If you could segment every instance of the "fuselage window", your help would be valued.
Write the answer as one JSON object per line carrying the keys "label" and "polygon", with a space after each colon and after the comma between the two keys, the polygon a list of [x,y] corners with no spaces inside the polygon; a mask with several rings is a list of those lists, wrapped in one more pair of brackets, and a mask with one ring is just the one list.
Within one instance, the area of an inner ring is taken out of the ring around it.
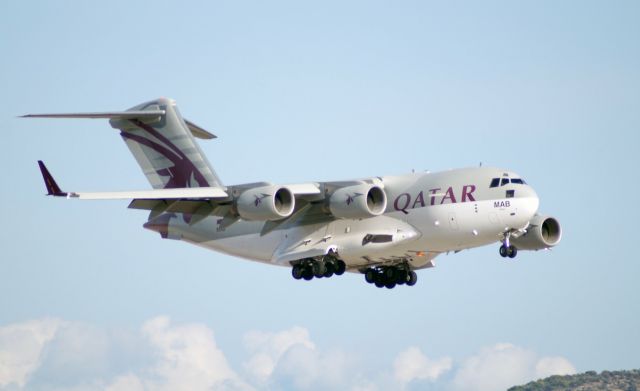
{"label": "fuselage window", "polygon": [[490,186],[491,188],[498,187],[498,186],[500,182],[500,178],[493,178],[491,181]]}
{"label": "fuselage window", "polygon": [[512,178],[511,181],[512,184],[524,184],[524,181],[522,179],[516,178]]}
{"label": "fuselage window", "polygon": [[505,197],[508,198],[513,198],[515,194],[515,190],[507,190],[506,193]]}
{"label": "fuselage window", "polygon": [[509,178],[502,178],[501,181],[500,186],[503,186],[509,183]]}

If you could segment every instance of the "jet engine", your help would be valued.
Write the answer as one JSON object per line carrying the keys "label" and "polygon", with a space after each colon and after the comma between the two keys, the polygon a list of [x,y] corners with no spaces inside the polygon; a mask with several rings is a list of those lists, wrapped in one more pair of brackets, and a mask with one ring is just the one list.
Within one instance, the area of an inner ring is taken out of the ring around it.
{"label": "jet engine", "polygon": [[362,184],[339,188],[332,193],[328,202],[330,212],[336,217],[340,218],[361,219],[380,215],[384,213],[387,203],[387,199],[386,194],[382,188],[376,185],[366,184]]}
{"label": "jet engine", "polygon": [[520,250],[539,250],[549,248],[555,246],[560,242],[562,234],[560,223],[554,217],[536,215],[531,221],[526,233],[519,237],[511,239],[511,244]]}
{"label": "jet engine", "polygon": [[235,202],[238,214],[245,220],[255,220],[262,221],[269,220],[273,221],[282,219],[290,216],[295,208],[295,198],[293,193],[287,187],[273,186],[266,186],[248,189],[242,192]]}

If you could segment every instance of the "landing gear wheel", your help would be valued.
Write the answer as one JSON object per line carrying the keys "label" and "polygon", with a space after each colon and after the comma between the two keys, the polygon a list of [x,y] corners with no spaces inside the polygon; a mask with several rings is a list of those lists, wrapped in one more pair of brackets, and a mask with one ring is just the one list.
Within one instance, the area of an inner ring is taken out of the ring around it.
{"label": "landing gear wheel", "polygon": [[335,263],[332,261],[326,261],[325,264],[325,272],[323,275],[323,277],[328,278],[332,277],[334,275],[335,269]]}
{"label": "landing gear wheel", "polygon": [[512,245],[508,247],[507,256],[510,258],[515,258],[517,254],[517,248]]}
{"label": "landing gear wheel", "polygon": [[339,276],[343,274],[346,270],[346,265],[344,261],[337,259],[335,265],[335,269],[334,273]]}
{"label": "landing gear wheel", "polygon": [[385,286],[384,282],[384,278],[382,273],[376,272],[375,276],[375,280],[374,283],[376,287],[381,288]]}
{"label": "landing gear wheel", "polygon": [[312,279],[313,279],[313,272],[311,268],[311,267],[307,267],[309,266],[303,268],[302,277],[304,280],[308,281]]}
{"label": "landing gear wheel", "polygon": [[303,268],[299,265],[294,265],[292,269],[292,275],[294,279],[299,280],[303,277]]}
{"label": "landing gear wheel", "polygon": [[395,279],[395,268],[391,267],[388,267],[383,270],[383,274],[385,278],[385,281],[394,281]]}
{"label": "landing gear wheel", "polygon": [[417,273],[416,275],[415,271],[410,271],[408,274],[408,278],[406,284],[408,286],[414,286],[417,282]]}
{"label": "landing gear wheel", "polygon": [[365,281],[370,284],[375,282],[376,278],[376,271],[373,269],[367,269],[365,272]]}
{"label": "landing gear wheel", "polygon": [[499,252],[500,256],[504,257],[503,258],[508,256],[509,252],[509,248],[504,245],[502,245],[501,247],[500,245]]}
{"label": "landing gear wheel", "polygon": [[385,283],[385,287],[388,289],[392,289],[396,286],[396,282],[393,280],[387,280]]}
{"label": "landing gear wheel", "polygon": [[312,265],[313,276],[317,278],[322,278],[326,272],[326,268],[324,262],[314,262],[313,267]]}
{"label": "landing gear wheel", "polygon": [[405,284],[407,282],[408,278],[408,274],[407,270],[399,269],[397,269],[395,275],[395,280],[396,284],[401,285]]}

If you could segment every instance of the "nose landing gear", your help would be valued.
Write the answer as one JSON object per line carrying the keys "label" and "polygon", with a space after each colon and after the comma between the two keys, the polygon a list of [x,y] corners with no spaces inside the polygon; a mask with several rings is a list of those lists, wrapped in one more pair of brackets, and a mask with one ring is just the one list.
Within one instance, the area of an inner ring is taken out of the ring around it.
{"label": "nose landing gear", "polygon": [[514,246],[510,244],[510,233],[506,233],[502,244],[499,249],[499,254],[504,258],[508,257],[511,258],[515,258],[517,254],[517,248]]}
{"label": "nose landing gear", "polygon": [[507,246],[503,244],[499,249],[499,254],[503,257],[515,258],[517,254],[517,248],[512,245]]}

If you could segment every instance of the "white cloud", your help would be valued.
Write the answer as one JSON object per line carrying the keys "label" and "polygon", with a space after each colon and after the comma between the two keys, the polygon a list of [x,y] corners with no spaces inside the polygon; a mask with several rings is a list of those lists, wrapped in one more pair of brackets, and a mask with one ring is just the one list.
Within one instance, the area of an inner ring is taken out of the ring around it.
{"label": "white cloud", "polygon": [[128,374],[119,376],[109,385],[105,387],[105,391],[144,391],[145,389],[144,385],[140,378],[133,374]]}
{"label": "white cloud", "polygon": [[[228,364],[223,352],[217,347],[211,329],[201,324],[189,324],[172,326],[168,317],[159,317],[150,320],[143,325],[142,333],[158,351],[157,359],[155,365],[149,369],[150,376],[141,381],[147,388],[157,390],[200,390],[223,389],[246,389],[250,388],[240,380]],[[131,378],[118,379],[136,385],[135,380]]]}
{"label": "white cloud", "polygon": [[253,388],[279,390],[311,390],[342,389],[356,391],[397,390],[426,386],[433,389],[486,391],[499,390],[551,375],[576,373],[574,366],[564,357],[540,357],[533,351],[510,344],[499,344],[484,349],[457,363],[447,357],[432,360],[416,346],[401,351],[392,362],[383,358],[382,366],[371,360],[370,351],[353,352],[342,349],[320,349],[314,344],[306,328],[297,327],[277,332],[252,331],[243,336],[247,356],[241,377],[233,370],[224,353],[217,345],[212,330],[204,324],[173,324],[168,317],[158,317],[145,322],[138,331],[109,330],[77,322],[67,322],[55,319],[34,320],[0,327],[0,390],[42,389],[67,391],[76,390],[138,391],[147,390],[249,390]]}
{"label": "white cloud", "polygon": [[452,359],[447,357],[436,360],[432,360],[425,356],[419,348],[415,347],[411,347],[398,354],[394,362],[394,376],[400,383],[405,384],[415,380],[429,380],[434,381],[444,373],[450,370],[452,366]]}
{"label": "white cloud", "polygon": [[535,370],[537,380],[538,379],[548,377],[554,375],[562,375],[575,374],[576,370],[574,366],[565,358],[561,357],[544,357],[537,362]]}
{"label": "white cloud", "polygon": [[110,332],[83,323],[46,319],[14,324],[0,328],[0,389],[9,388],[25,389],[36,388],[68,390],[78,389],[139,390],[246,390],[251,388],[238,377],[228,364],[223,352],[217,347],[211,330],[203,324],[172,325],[167,317],[157,317],[146,322],[138,333],[133,336],[123,332]]}
{"label": "white cloud", "polygon": [[299,390],[326,389],[346,389],[359,384],[359,369],[350,355],[341,350],[332,350],[323,352],[301,345],[296,345],[289,349],[278,362],[271,379],[273,383]]}
{"label": "white cloud", "polygon": [[28,376],[32,373],[39,367],[43,351],[46,345],[55,335],[62,322],[56,319],[41,319],[8,325],[0,328],[0,387],[8,386],[13,384],[20,388],[24,387],[27,381]]}
{"label": "white cloud", "polygon": [[464,360],[454,377],[452,385],[455,390],[485,391],[504,390],[511,386],[525,383],[539,378],[542,373],[546,376],[557,374],[575,373],[575,370],[568,360],[561,357],[548,357],[538,358],[534,352],[511,344],[502,343],[489,348],[484,348],[477,354]]}
{"label": "white cloud", "polygon": [[314,349],[315,345],[311,342],[308,330],[301,327],[294,327],[288,330],[274,333],[256,331],[252,331],[245,334],[244,339],[245,348],[251,355],[250,359],[245,363],[245,369],[252,377],[261,382],[267,380],[275,368],[278,361],[285,352],[295,345],[300,345],[309,349]]}
{"label": "white cloud", "polygon": [[281,389],[309,390],[314,389],[347,389],[351,387],[364,387],[368,384],[361,380],[354,358],[345,351],[337,349],[325,351],[319,351],[311,340],[308,330],[301,327],[295,327],[279,332],[270,332],[252,331],[244,335],[244,341],[245,347],[250,356],[244,364],[247,375],[260,386]]}

